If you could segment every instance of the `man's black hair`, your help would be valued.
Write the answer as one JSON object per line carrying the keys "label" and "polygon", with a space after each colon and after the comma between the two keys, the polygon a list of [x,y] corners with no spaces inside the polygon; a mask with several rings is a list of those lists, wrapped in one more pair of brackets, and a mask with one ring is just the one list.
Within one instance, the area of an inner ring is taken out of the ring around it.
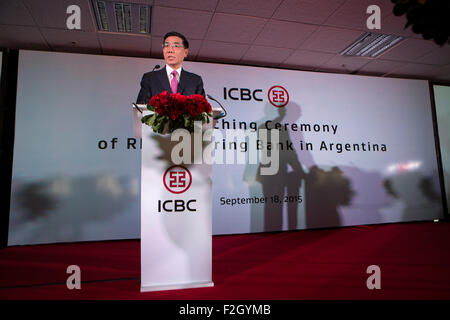
{"label": "man's black hair", "polygon": [[180,33],[173,31],[166,33],[163,39],[163,44],[167,38],[171,36],[175,36],[181,38],[182,40],[183,45],[186,49],[189,48],[189,43],[185,36]]}

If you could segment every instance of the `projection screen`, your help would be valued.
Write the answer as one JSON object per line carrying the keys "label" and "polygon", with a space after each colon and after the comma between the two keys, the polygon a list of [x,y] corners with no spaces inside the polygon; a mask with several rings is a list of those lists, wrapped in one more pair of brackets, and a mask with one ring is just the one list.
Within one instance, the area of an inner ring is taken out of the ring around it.
{"label": "projection screen", "polygon": [[[428,85],[426,81],[321,73],[184,61],[183,68],[202,76],[206,92],[220,101],[228,111],[228,116],[218,122],[215,144],[216,162],[213,166],[213,234],[229,234],[315,228],[437,219],[443,216]],[[139,216],[140,187],[140,160],[139,141],[133,140],[131,103],[136,101],[142,74],[151,70],[156,63],[164,66],[163,60],[31,51],[20,51],[19,62],[14,153],[9,236],[9,245],[97,240],[139,238],[140,223]],[[251,145],[227,136],[234,129],[242,129],[249,133],[267,129],[279,131],[279,174],[267,176],[260,175],[261,163],[220,163],[220,155],[229,150],[248,159]],[[166,137],[154,140],[161,145],[160,157],[168,157],[163,147]]]}

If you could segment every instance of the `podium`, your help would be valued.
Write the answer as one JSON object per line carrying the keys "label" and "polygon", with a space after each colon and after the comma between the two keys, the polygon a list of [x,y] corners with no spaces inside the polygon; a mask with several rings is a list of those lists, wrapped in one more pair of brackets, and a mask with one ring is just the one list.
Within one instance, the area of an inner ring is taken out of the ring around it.
{"label": "podium", "polygon": [[[192,148],[192,162],[179,164],[172,162],[172,150],[180,141],[171,141],[171,134],[162,135],[153,132],[153,128],[141,123],[141,116],[152,113],[143,105],[134,105],[133,110],[135,136],[142,139],[141,160],[141,190],[140,195],[141,213],[141,292],[213,286],[212,277],[212,205],[211,201],[212,179],[212,169],[210,163],[198,163],[199,158],[204,156],[198,152],[197,148]],[[194,140],[194,134],[189,135]],[[195,141],[191,141],[193,147]],[[204,127],[200,131],[208,128]]]}

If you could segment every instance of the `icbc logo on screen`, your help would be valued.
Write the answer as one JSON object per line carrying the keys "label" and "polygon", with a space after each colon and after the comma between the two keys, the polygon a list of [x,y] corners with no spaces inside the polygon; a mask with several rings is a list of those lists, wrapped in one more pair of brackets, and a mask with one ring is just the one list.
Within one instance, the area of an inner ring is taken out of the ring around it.
{"label": "icbc logo on screen", "polygon": [[276,107],[280,108],[285,106],[288,104],[289,100],[289,95],[286,89],[281,86],[276,85],[270,88],[268,92],[268,98],[271,104]]}
{"label": "icbc logo on screen", "polygon": [[167,169],[164,175],[163,179],[164,185],[168,191],[172,193],[179,194],[183,193],[188,190],[192,182],[192,178],[191,174],[189,170],[183,166],[179,165],[175,165]]}

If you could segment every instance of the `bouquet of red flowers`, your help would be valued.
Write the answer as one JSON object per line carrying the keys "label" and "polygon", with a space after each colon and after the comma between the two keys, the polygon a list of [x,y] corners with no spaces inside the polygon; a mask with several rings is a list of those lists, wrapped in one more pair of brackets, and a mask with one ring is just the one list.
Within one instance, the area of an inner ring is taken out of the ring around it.
{"label": "bouquet of red flowers", "polygon": [[212,115],[212,108],[208,101],[201,95],[197,94],[186,96],[179,94],[181,93],[171,94],[165,91],[157,95],[153,96],[147,106],[149,110],[155,112],[151,115],[147,115],[142,118],[142,122],[152,127],[154,132],[163,133],[170,132],[170,133],[179,128],[187,129],[190,133],[194,131],[194,121],[200,121],[209,123],[209,119]]}

